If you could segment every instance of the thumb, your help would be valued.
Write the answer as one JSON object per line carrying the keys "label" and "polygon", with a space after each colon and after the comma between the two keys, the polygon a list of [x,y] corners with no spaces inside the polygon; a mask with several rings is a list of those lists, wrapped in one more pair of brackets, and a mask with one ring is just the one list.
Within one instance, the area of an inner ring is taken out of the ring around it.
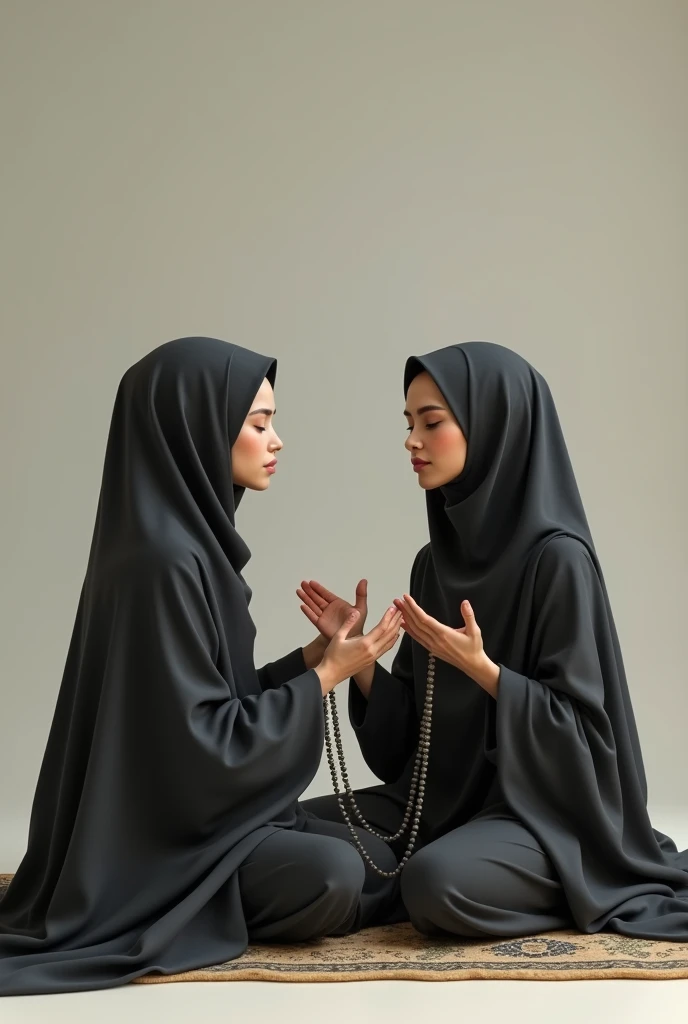
{"label": "thumb", "polygon": [[367,580],[363,579],[358,584],[356,590],[356,606],[359,610],[365,607],[367,600]]}
{"label": "thumb", "polygon": [[468,635],[475,635],[478,631],[477,623],[471,604],[466,600],[461,603],[461,611],[465,624],[465,630]]}
{"label": "thumb", "polygon": [[346,639],[350,630],[358,619],[360,615],[359,610],[354,609],[348,616],[336,634],[340,640]]}

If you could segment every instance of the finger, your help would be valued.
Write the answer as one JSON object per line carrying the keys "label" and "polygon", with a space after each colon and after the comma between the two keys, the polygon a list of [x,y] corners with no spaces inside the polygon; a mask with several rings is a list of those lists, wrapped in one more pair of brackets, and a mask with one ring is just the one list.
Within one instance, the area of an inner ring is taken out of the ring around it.
{"label": "finger", "polygon": [[367,580],[363,579],[358,584],[356,588],[356,598],[355,605],[360,609],[365,608],[367,604]]}
{"label": "finger", "polygon": [[316,614],[307,606],[303,604],[300,606],[302,611],[311,622],[316,626],[318,625],[319,615]]}
{"label": "finger", "polygon": [[413,614],[420,623],[427,625],[432,622],[436,621],[424,611],[410,595],[404,593],[403,597],[405,602]]}
{"label": "finger", "polygon": [[411,608],[401,599],[395,599],[394,603],[397,608],[402,614],[403,619],[414,625],[415,629],[419,627],[419,623]]}
{"label": "finger", "polygon": [[426,645],[423,640],[414,628],[410,624],[406,623],[402,623],[402,627],[407,634],[414,640],[424,646]]}
{"label": "finger", "polygon": [[318,594],[312,587],[308,581],[303,581],[302,586],[305,592],[309,595],[311,602],[315,603],[323,611],[327,606],[329,602]]}
{"label": "finger", "polygon": [[401,626],[403,620],[403,616],[400,612],[396,611],[392,617],[387,627],[386,632],[398,632]]}
{"label": "finger", "polygon": [[432,653],[432,649],[429,645],[428,642],[419,637],[413,635],[409,633],[408,635],[412,637],[410,638],[417,643],[422,648],[429,653]]}
{"label": "finger", "polygon": [[385,615],[385,619],[387,619],[387,623],[386,628],[389,630],[394,629],[398,629],[403,619],[403,614],[395,606],[391,605]]}
{"label": "finger", "polygon": [[[415,634],[414,638],[417,639],[426,646],[430,641],[432,633],[431,629],[420,619],[417,613],[407,601],[396,600],[395,605],[403,610],[403,619]],[[427,616],[426,617],[429,623],[436,621]]]}
{"label": "finger", "polygon": [[297,590],[297,594],[302,602],[305,604],[318,616],[322,613],[322,608],[313,601],[305,591],[300,588]]}
{"label": "finger", "polygon": [[391,605],[386,611],[382,618],[374,628],[370,631],[368,635],[374,642],[378,642],[387,629],[390,623],[399,613],[395,606]]}
{"label": "finger", "polygon": [[382,654],[387,653],[397,642],[399,638],[399,634],[400,633],[396,632],[389,638],[380,652],[378,657]]}
{"label": "finger", "polygon": [[404,599],[406,606],[406,615],[414,625],[414,627],[423,639],[426,646],[431,647],[437,644],[441,638],[443,632],[447,630],[446,626],[424,611],[410,595],[404,595]]}
{"label": "finger", "polygon": [[389,642],[390,639],[398,637],[402,622],[402,618],[401,614],[397,612],[391,619],[388,626],[378,640],[379,645],[384,645]]}
{"label": "finger", "polygon": [[318,595],[328,603],[337,599],[337,595],[330,591],[317,581],[313,580],[308,581],[310,586],[315,592]]}
{"label": "finger", "polygon": [[474,636],[479,634],[479,630],[472,607],[469,601],[466,600],[462,602],[461,608],[461,612],[464,619],[466,634],[470,636]]}
{"label": "finger", "polygon": [[402,613],[405,619],[413,623],[418,627],[420,626],[420,621],[418,616],[409,603],[402,599],[395,599],[394,604]]}
{"label": "finger", "polygon": [[341,640],[345,640],[356,622],[360,616],[360,614],[355,608],[348,616],[336,634],[337,637]]}
{"label": "finger", "polygon": [[394,616],[391,621],[388,629],[379,637],[374,645],[378,657],[386,651],[398,640],[401,629],[401,617]]}

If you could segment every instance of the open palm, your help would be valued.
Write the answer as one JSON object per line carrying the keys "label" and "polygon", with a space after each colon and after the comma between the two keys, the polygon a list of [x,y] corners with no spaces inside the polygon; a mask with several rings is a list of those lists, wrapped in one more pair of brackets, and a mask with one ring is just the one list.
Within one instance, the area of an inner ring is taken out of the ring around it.
{"label": "open palm", "polygon": [[330,591],[315,580],[303,581],[301,587],[296,592],[302,603],[300,608],[326,639],[331,640],[349,615],[355,608],[360,612],[359,618],[350,632],[349,636],[362,634],[367,614],[367,580],[360,580],[356,588],[355,604],[351,604]]}

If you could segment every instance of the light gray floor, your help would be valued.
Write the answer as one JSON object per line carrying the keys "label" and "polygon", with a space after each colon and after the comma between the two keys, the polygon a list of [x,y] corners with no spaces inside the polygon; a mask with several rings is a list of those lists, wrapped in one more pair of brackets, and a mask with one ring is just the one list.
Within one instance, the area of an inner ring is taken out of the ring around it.
{"label": "light gray floor", "polygon": [[221,1022],[225,1024],[274,1022],[278,1024],[322,1024],[402,1024],[420,1021],[443,1023],[477,1021],[481,1024],[593,1024],[615,1020],[629,1024],[680,1024],[688,1021],[688,981],[662,982],[541,982],[471,981],[436,983],[408,982],[369,982],[309,985],[276,983],[198,983],[150,986],[129,986],[111,993],[88,993],[55,997],[18,997],[0,1002],[0,1018],[4,1024],[31,1024],[35,1022],[55,1024],[113,1024],[163,1021],[168,1024]]}
{"label": "light gray floor", "polygon": [[[211,1022],[261,1024],[265,1020],[281,1024],[303,1024],[308,1020],[330,1024],[403,1024],[407,1021],[449,1022],[479,1018],[479,1024],[552,1024],[593,1024],[615,1018],[627,1024],[638,1024],[661,1020],[661,1024],[688,1023],[688,980],[668,981],[514,982],[505,981],[427,982],[379,982],[307,984],[269,983],[200,983],[129,986],[111,991],[59,996],[5,998],[0,1001],[0,1024],[94,1024],[134,1024],[164,1020],[166,1024]],[[671,835],[682,849],[688,847],[688,812],[656,809],[652,816],[654,826]]]}

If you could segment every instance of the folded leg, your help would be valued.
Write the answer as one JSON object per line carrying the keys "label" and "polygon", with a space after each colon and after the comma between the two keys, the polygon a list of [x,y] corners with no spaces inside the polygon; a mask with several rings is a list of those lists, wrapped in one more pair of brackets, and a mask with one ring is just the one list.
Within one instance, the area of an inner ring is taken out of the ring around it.
{"label": "folded leg", "polygon": [[504,809],[482,815],[429,844],[412,856],[401,875],[401,895],[414,927],[426,934],[446,933],[468,937],[502,936],[513,937],[572,927],[573,923],[561,885],[545,852],[524,825]]}
{"label": "folded leg", "polygon": [[[365,865],[344,825],[309,818],[302,830],[280,829],[264,839],[241,865],[238,872],[240,892],[250,939],[254,941],[302,941],[327,935],[344,935],[375,922],[376,917],[398,893],[398,882],[382,878]],[[385,870],[394,870],[397,860],[384,843],[376,839],[374,857]]]}

